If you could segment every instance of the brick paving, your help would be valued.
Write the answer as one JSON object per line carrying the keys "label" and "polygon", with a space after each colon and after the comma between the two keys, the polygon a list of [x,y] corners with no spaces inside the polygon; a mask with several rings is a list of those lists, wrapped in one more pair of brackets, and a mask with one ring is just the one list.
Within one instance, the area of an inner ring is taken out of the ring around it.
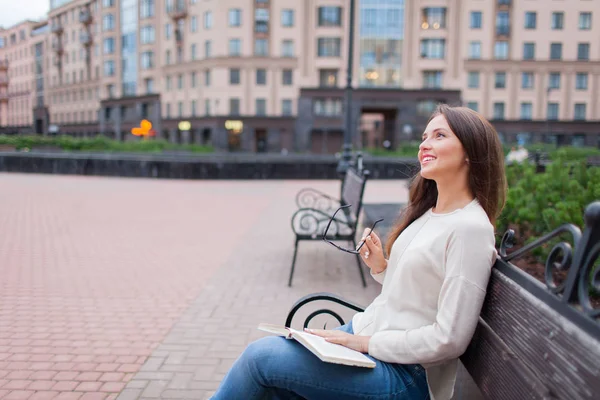
{"label": "brick paving", "polygon": [[[335,195],[339,191],[336,181],[177,181],[12,174],[0,174],[0,225],[3,233],[0,237],[0,399],[60,399],[207,398],[247,343],[263,335],[255,327],[260,322],[282,323],[291,304],[302,295],[317,291],[332,291],[366,304],[380,289],[374,281],[363,290],[352,258],[321,243],[301,243],[293,288],[286,287],[294,241],[289,220],[294,210],[294,194],[302,187],[311,186]],[[370,181],[364,198],[368,202],[406,202],[406,188],[400,181]]]}

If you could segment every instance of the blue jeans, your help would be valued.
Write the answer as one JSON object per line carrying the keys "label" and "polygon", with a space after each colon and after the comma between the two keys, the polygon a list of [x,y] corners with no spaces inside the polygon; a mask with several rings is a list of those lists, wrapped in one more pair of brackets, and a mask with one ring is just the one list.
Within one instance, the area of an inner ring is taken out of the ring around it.
{"label": "blue jeans", "polygon": [[[270,336],[258,340],[250,344],[236,361],[221,383],[217,391],[211,399],[216,400],[292,399],[325,400],[346,399],[396,399],[425,400],[429,399],[428,387],[424,368],[419,364],[406,365],[383,362],[368,356],[377,363],[374,369],[348,366],[323,362],[295,340],[289,340],[282,337]],[[337,329],[353,334],[351,322]]]}

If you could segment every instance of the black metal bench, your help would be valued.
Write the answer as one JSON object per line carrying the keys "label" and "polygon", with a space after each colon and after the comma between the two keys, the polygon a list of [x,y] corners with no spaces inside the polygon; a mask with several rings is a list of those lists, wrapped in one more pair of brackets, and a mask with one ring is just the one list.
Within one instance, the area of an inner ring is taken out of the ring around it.
{"label": "black metal bench", "polygon": [[[362,169],[362,163],[359,155],[358,167],[348,169],[341,184],[341,197],[337,199],[312,188],[301,189],[296,196],[296,203],[299,208],[292,216],[291,224],[295,235],[295,245],[288,286],[291,286],[297,255],[299,241],[321,240],[325,228],[334,212],[341,206],[350,205],[337,214],[328,231],[327,238],[332,241],[346,241],[350,243],[356,248],[356,231],[361,210],[364,191],[369,172]],[[363,286],[367,286],[361,264],[360,256],[355,255]]]}
{"label": "black metal bench", "polygon": [[[514,233],[510,230],[503,236],[499,251],[499,256],[494,266],[477,328],[468,348],[460,358],[462,363],[486,399],[596,399],[600,397],[600,308],[591,302],[591,291],[595,286],[596,294],[600,293],[600,202],[595,202],[587,207],[584,215],[585,227],[583,234],[575,225],[565,224],[549,234],[510,254],[505,251],[511,247]],[[343,312],[364,310],[361,306],[328,293],[318,293],[306,296],[296,302],[287,316],[285,326],[291,326],[295,316],[310,313],[304,320],[304,328],[318,315],[333,316],[339,324],[344,324]],[[566,232],[573,236],[574,252],[568,242],[561,242],[554,246],[546,262],[546,286],[509,262]],[[327,301],[326,307],[312,311],[308,304],[316,305],[318,301]],[[554,282],[553,273],[562,272],[567,277],[560,283]]]}

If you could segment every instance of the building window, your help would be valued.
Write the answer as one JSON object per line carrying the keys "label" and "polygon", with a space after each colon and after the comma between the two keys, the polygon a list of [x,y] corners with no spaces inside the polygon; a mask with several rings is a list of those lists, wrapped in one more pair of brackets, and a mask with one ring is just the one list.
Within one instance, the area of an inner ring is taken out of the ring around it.
{"label": "building window", "polygon": [[144,19],[145,18],[153,17],[154,15],[154,10],[155,0],[141,0],[140,14],[140,18]]}
{"label": "building window", "polygon": [[211,72],[210,70],[206,70],[205,73],[205,85],[206,87],[210,87],[211,83]]}
{"label": "building window", "polygon": [[294,10],[292,9],[283,9],[281,13],[282,26],[285,27],[293,27],[294,25]]}
{"label": "building window", "polygon": [[333,87],[337,86],[338,78],[338,69],[319,69],[319,87]]}
{"label": "building window", "polygon": [[445,56],[445,39],[421,39],[421,57],[429,59],[443,59]]}
{"label": "building window", "polygon": [[282,115],[285,116],[291,116],[292,114],[292,100],[290,99],[283,99],[282,102]]}
{"label": "building window", "polygon": [[269,10],[265,8],[259,8],[255,10],[255,32],[264,33],[268,32],[269,22]]}
{"label": "building window", "polygon": [[183,102],[178,102],[178,116],[179,118],[183,117]]}
{"label": "building window", "polygon": [[266,85],[266,75],[267,77],[266,69],[257,69],[256,72],[256,85]]}
{"label": "building window", "polygon": [[471,88],[479,88],[480,74],[478,71],[469,71],[468,74],[468,87]]}
{"label": "building window", "polygon": [[114,98],[115,96],[115,86],[112,84],[110,84],[106,86],[107,92],[107,97],[110,98]]}
{"label": "building window", "polygon": [[269,53],[268,48],[268,40],[266,39],[255,39],[255,43],[254,54],[258,56],[268,56]]}
{"label": "building window", "polygon": [[191,115],[192,117],[196,117],[197,112],[196,111],[196,100],[192,100],[191,103],[190,107],[191,109]]}
{"label": "building window", "polygon": [[228,18],[230,27],[240,27],[242,23],[242,10],[240,9],[230,9],[229,12]]}
{"label": "building window", "polygon": [[589,30],[591,29],[592,17],[592,13],[590,12],[580,12],[579,17],[579,29],[582,30]]}
{"label": "building window", "polygon": [[318,27],[331,26],[341,26],[341,7],[329,6],[318,7]]}
{"label": "building window", "polygon": [[502,89],[506,88],[506,73],[504,72],[496,72],[495,75],[495,88]]}
{"label": "building window", "polygon": [[520,119],[525,120],[531,120],[532,118],[532,103],[530,102],[522,102],[520,105]]}
{"label": "building window", "polygon": [[585,120],[586,118],[586,104],[584,103],[576,103],[574,106],[574,119],[577,120]]}
{"label": "building window", "polygon": [[205,50],[205,58],[210,58],[211,56],[211,42],[212,41],[208,40],[206,41],[205,42],[204,48]]}
{"label": "building window", "polygon": [[442,71],[423,71],[423,88],[438,89],[442,87]]}
{"label": "building window", "polygon": [[190,52],[191,56],[191,60],[193,61],[197,59],[197,48],[195,43],[194,42],[191,46]]}
{"label": "building window", "polygon": [[169,40],[171,38],[172,34],[172,24],[168,23],[165,26],[165,39]]}
{"label": "building window", "polygon": [[293,83],[293,70],[289,69],[284,69],[282,72],[282,85],[285,86],[291,86]]}
{"label": "building window", "polygon": [[577,55],[577,59],[580,60],[585,60],[585,61],[589,60],[589,47],[590,47],[589,43],[578,43]]}
{"label": "building window", "polygon": [[536,29],[537,21],[537,13],[535,12],[525,12],[525,19],[524,28],[527,29]]}
{"label": "building window", "polygon": [[231,85],[236,85],[240,84],[240,69],[238,68],[231,68],[230,71],[230,78],[229,80]]}
{"label": "building window", "polygon": [[480,11],[471,11],[470,16],[470,28],[473,29],[481,29],[482,27],[482,12]]}
{"label": "building window", "polygon": [[104,75],[107,76],[113,76],[115,75],[114,62],[113,60],[108,60],[104,62]]}
{"label": "building window", "polygon": [[320,116],[338,116],[342,114],[342,101],[339,99],[329,99],[315,99],[313,102],[313,111],[315,115]]}
{"label": "building window", "polygon": [[587,90],[588,88],[588,73],[577,73],[576,76],[576,90]]}
{"label": "building window", "polygon": [[193,33],[197,32],[198,28],[198,23],[196,15],[191,18],[190,27],[190,31]]}
{"label": "building window", "polygon": [[496,102],[494,103],[493,104],[493,119],[499,120],[503,120],[504,119],[505,111],[505,103],[503,102]]}
{"label": "building window", "polygon": [[553,60],[561,60],[562,56],[562,43],[551,43],[550,52],[550,59]]}
{"label": "building window", "polygon": [[495,59],[501,60],[505,60],[508,59],[508,42],[504,41],[498,41],[495,43],[494,50],[494,55]]}
{"label": "building window", "polygon": [[559,108],[559,104],[554,102],[550,103],[548,103],[547,108],[547,119],[552,120],[557,120],[558,118]]}
{"label": "building window", "polygon": [[241,40],[239,39],[230,39],[229,42],[229,55],[232,56],[240,56],[241,54]]}
{"label": "building window", "polygon": [[213,21],[212,12],[210,11],[208,11],[204,13],[204,28],[207,29],[211,29],[213,25]]}
{"label": "building window", "polygon": [[154,53],[151,51],[147,51],[142,53],[141,58],[141,63],[142,69],[149,69],[154,67]]}
{"label": "building window", "polygon": [[110,37],[109,38],[105,38],[103,42],[103,53],[106,55],[110,54],[114,54],[115,48],[115,42],[114,38]]}
{"label": "building window", "polygon": [[552,13],[551,22],[551,29],[556,30],[561,30],[563,29],[564,19],[564,13],[562,12],[554,12]]}
{"label": "building window", "polygon": [[317,46],[318,50],[317,53],[318,57],[340,57],[341,51],[341,38],[332,38],[328,37],[326,38],[318,38],[317,41],[318,41]]}
{"label": "building window", "polygon": [[478,112],[478,102],[468,102],[467,105],[467,107],[476,112]]}
{"label": "building window", "polygon": [[265,116],[266,114],[266,99],[262,98],[257,98],[255,101],[255,105],[256,115],[259,116]]}
{"label": "building window", "polygon": [[294,41],[292,40],[283,40],[282,45],[282,56],[285,57],[294,57]]}
{"label": "building window", "polygon": [[206,116],[210,116],[211,114],[211,104],[209,99],[205,99],[205,114]]}
{"label": "building window", "polygon": [[140,37],[141,43],[144,44],[154,43],[155,41],[155,31],[154,26],[150,25],[146,25],[141,28]]}
{"label": "building window", "polygon": [[105,14],[103,18],[103,31],[112,31],[114,28],[114,16],[111,14]]}
{"label": "building window", "polygon": [[532,72],[523,72],[522,75],[522,89],[532,89],[534,85],[534,76]]}
{"label": "building window", "polygon": [[165,79],[165,82],[166,90],[169,91],[172,89],[172,83],[171,76],[167,76]]}
{"label": "building window", "polygon": [[424,8],[423,7],[421,29],[442,29],[446,28],[446,7],[428,7]]}
{"label": "building window", "polygon": [[183,76],[182,74],[179,74],[177,78],[177,86],[178,90],[182,90],[184,85],[184,81]]}
{"label": "building window", "polygon": [[114,5],[114,0],[103,0],[102,2],[103,8],[107,8],[115,6]]}
{"label": "building window", "polygon": [[528,42],[523,44],[523,60],[533,60],[535,57],[535,43]]}
{"label": "building window", "polygon": [[197,77],[196,72],[192,72],[190,75],[191,87],[194,88],[196,87],[197,83]]}
{"label": "building window", "polygon": [[471,59],[481,59],[481,42],[479,41],[471,41],[469,44],[469,52],[468,57]]}
{"label": "building window", "polygon": [[552,72],[549,75],[548,89],[558,89],[560,88],[560,84],[561,74],[558,72]]}
{"label": "building window", "polygon": [[232,115],[239,115],[240,113],[240,99],[238,98],[230,98],[229,103],[229,114]]}
{"label": "building window", "polygon": [[170,50],[166,50],[165,57],[165,59],[166,65],[170,65],[171,63],[171,52]]}
{"label": "building window", "polygon": [[496,16],[496,34],[499,35],[505,35],[503,36],[509,35],[510,31],[509,20],[509,13],[506,11],[499,11]]}

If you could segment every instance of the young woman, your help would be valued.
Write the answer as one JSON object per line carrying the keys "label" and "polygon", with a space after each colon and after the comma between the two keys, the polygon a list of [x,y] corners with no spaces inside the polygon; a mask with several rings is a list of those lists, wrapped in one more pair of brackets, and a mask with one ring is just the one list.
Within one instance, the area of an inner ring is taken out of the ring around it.
{"label": "young woman", "polygon": [[355,315],[350,323],[335,330],[310,330],[330,341],[365,353],[377,363],[374,369],[352,367],[322,362],[297,342],[278,337],[266,337],[250,344],[225,377],[213,399],[381,399],[423,399],[446,400],[452,396],[459,356],[464,352],[475,330],[493,264],[496,257],[494,223],[504,204],[506,186],[502,149],[495,129],[481,115],[467,108],[440,105],[431,118],[424,132],[418,154],[421,170],[412,183],[409,202],[398,225],[391,232],[386,248],[389,259],[385,258],[380,239],[376,234],[365,231],[366,245],[362,247],[361,254],[374,279],[383,285],[381,294],[362,312]]}

